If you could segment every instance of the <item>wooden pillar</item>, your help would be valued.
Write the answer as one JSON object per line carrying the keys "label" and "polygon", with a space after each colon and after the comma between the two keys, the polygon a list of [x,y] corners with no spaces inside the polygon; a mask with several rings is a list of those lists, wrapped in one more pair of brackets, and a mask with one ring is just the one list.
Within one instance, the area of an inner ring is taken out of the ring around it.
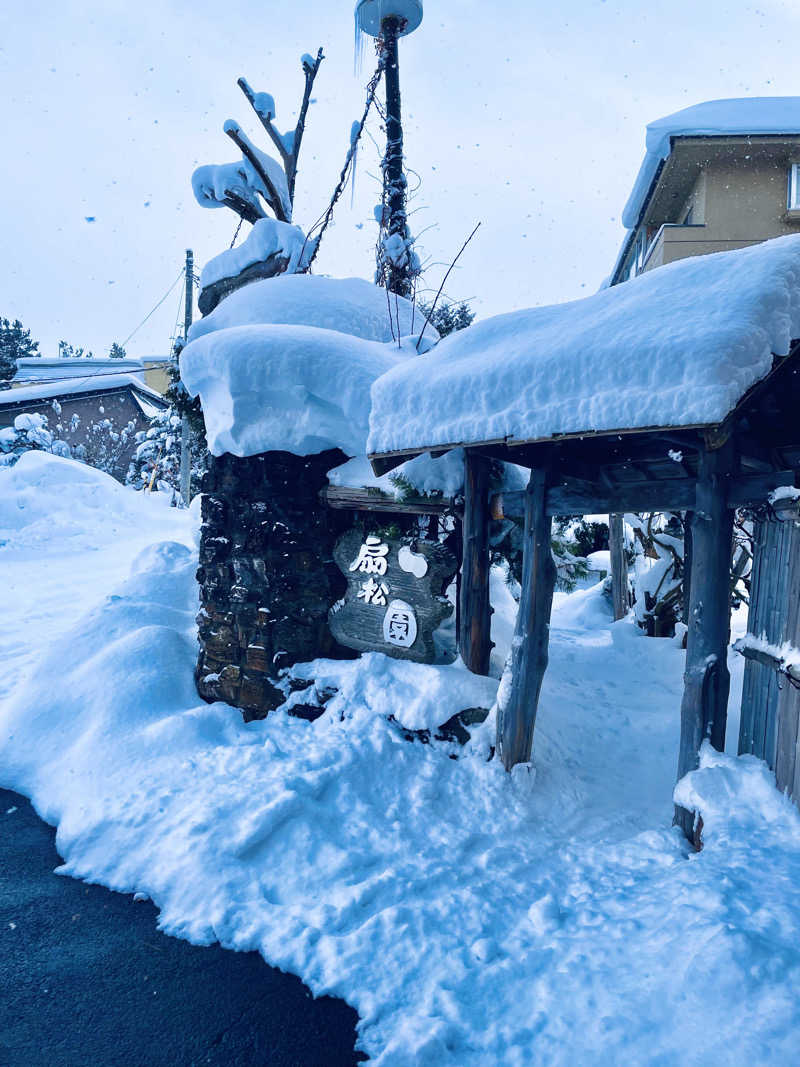
{"label": "wooden pillar", "polygon": [[501,696],[498,702],[497,749],[506,770],[530,760],[535,722],[542,682],[548,662],[549,628],[556,571],[551,548],[552,520],[545,510],[546,471],[534,469],[531,473],[526,495],[522,589],[511,653],[511,670],[510,685],[501,687]]}
{"label": "wooden pillar", "polygon": [[491,613],[489,591],[490,566],[489,555],[489,460],[468,450],[465,459],[464,513],[462,526],[463,552],[459,604],[459,652],[466,667],[475,674],[488,675],[491,649]]}
{"label": "wooden pillar", "polygon": [[[719,448],[702,452],[696,492],[696,509],[692,517],[692,548],[687,646],[683,699],[681,709],[681,733],[678,772],[679,779],[698,766],[699,751],[703,740],[709,740],[718,751],[724,750],[730,677],[727,665],[727,653],[730,629],[730,570],[734,512],[727,505],[727,485],[733,466],[733,444],[729,441]],[[676,806],[675,820],[690,841],[699,845],[694,813]]]}
{"label": "wooden pillar", "polygon": [[612,601],[615,622],[627,616],[628,606],[628,579],[624,540],[624,523],[622,514],[610,514],[609,519],[609,536],[610,564],[612,583]]}

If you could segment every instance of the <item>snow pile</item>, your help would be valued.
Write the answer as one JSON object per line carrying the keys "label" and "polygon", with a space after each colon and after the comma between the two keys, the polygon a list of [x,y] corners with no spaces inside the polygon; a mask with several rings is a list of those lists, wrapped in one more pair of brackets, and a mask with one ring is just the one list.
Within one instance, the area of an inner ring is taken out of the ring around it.
{"label": "snow pile", "polygon": [[201,397],[209,448],[213,454],[252,455],[275,449],[306,455],[338,447],[349,455],[364,454],[367,435],[371,384],[376,377],[392,368],[400,359],[390,346],[379,345],[330,330],[299,326],[240,326],[209,333],[190,343],[180,355],[181,377],[189,393]]}
{"label": "snow pile", "polygon": [[24,452],[15,465],[7,469],[0,468],[0,559],[8,557],[2,554],[23,547],[40,551],[50,545],[71,546],[70,550],[96,551],[94,540],[110,539],[127,524],[146,525],[166,508],[164,495],[135,493],[107,474],[93,467],[43,451]]}
{"label": "snow pile", "polygon": [[329,472],[328,479],[331,485],[355,488],[377,488],[401,501],[409,491],[419,495],[442,495],[451,499],[462,492],[464,483],[464,453],[462,449],[456,449],[436,458],[426,453],[397,467],[389,474],[377,477],[365,456],[358,456]]}
{"label": "snow pile", "polygon": [[253,282],[227,296],[212,313],[193,323],[188,340],[193,341],[208,333],[237,326],[252,325],[293,325],[312,326],[379,343],[390,343],[393,339],[391,323],[399,313],[401,334],[411,334],[415,322],[420,329],[422,320],[409,301],[399,297],[390,321],[386,290],[358,278],[339,279],[317,276],[284,274],[274,278]]}
{"label": "snow pile", "polygon": [[[192,174],[192,188],[196,201],[205,208],[218,208],[227,206],[225,202],[230,194],[246,202],[258,216],[262,214],[261,197],[268,202],[272,202],[272,196],[250,161],[244,157],[236,163],[205,165],[198,168]],[[286,217],[291,219],[292,207],[284,170],[273,158],[248,141],[249,148],[259,160],[278,195],[281,207]],[[229,128],[241,134],[238,124],[230,120],[225,123],[226,133]]]}
{"label": "snow pile", "polygon": [[630,230],[636,227],[643,206],[660,164],[671,154],[671,138],[682,136],[699,136],[800,134],[800,97],[756,97],[715,100],[694,105],[648,124],[646,135],[646,154],[631,194],[622,214],[623,225]]}
{"label": "snow pile", "polygon": [[443,340],[432,354],[397,367],[374,383],[368,449],[370,454],[509,439],[540,440],[558,434],[719,423],[752,385],[770,371],[774,355],[787,355],[791,340],[800,337],[800,235],[791,235],[741,250],[681,260],[576,302],[511,313],[480,322]]}
{"label": "snow pile", "polygon": [[208,261],[202,271],[200,283],[204,288],[226,278],[236,277],[244,270],[256,263],[263,262],[273,256],[279,256],[288,259],[286,271],[290,276],[306,265],[314,249],[314,242],[308,240],[299,226],[264,217],[255,223],[245,241],[237,247],[225,251]]}
{"label": "snow pile", "polygon": [[[385,291],[358,279],[339,280],[295,274],[266,280],[248,286],[227,297],[211,315],[194,326],[180,358],[181,376],[188,392],[201,398],[211,453],[244,456],[281,449],[303,455],[339,448],[352,457],[365,454],[372,381],[410,357],[393,342]],[[409,301],[397,300],[401,329],[412,326],[413,309]]]}
{"label": "snow pile", "polygon": [[[496,680],[472,674],[457,665],[433,666],[393,659],[378,653],[368,653],[353,661],[318,660],[291,670],[292,680],[312,682],[317,702],[325,692],[333,689],[338,691],[326,708],[326,714],[340,721],[355,720],[352,727],[369,729],[369,721],[377,716],[396,721],[410,731],[434,731],[461,711],[476,708],[489,709],[494,703],[498,684]],[[301,688],[293,694],[285,707],[308,701],[311,694]]]}

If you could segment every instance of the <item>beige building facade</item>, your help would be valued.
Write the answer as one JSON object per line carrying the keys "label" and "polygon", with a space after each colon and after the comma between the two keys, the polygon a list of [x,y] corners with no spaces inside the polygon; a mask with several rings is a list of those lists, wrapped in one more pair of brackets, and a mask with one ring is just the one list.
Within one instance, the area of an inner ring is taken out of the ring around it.
{"label": "beige building facade", "polygon": [[636,226],[628,234],[611,279],[612,285],[679,259],[743,247],[790,233],[800,233],[800,133],[796,135],[674,136],[670,154],[661,167],[646,198]]}

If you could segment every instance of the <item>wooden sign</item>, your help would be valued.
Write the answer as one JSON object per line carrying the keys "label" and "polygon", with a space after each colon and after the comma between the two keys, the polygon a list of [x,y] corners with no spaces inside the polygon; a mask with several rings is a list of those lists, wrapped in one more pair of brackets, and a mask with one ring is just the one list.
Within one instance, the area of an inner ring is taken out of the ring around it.
{"label": "wooden sign", "polygon": [[436,659],[433,633],[452,612],[452,606],[444,594],[457,569],[456,559],[448,549],[435,542],[401,540],[374,534],[365,535],[357,528],[349,531],[338,540],[334,550],[334,559],[349,583],[345,597],[332,607],[329,613],[329,628],[339,644],[361,651],[379,651],[394,657],[429,663]]}

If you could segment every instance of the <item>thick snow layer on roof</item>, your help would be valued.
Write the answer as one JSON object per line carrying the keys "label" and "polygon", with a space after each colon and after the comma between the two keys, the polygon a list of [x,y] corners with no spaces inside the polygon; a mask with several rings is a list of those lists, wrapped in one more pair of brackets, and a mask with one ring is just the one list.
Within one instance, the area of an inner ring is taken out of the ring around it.
{"label": "thick snow layer on roof", "polygon": [[623,225],[629,229],[634,228],[660,163],[668,157],[671,151],[670,138],[678,136],[699,136],[800,134],[800,97],[766,97],[762,98],[739,98],[716,100],[698,104],[649,123],[646,134],[646,154],[631,194],[622,215]]}
{"label": "thick snow layer on roof", "polygon": [[[411,345],[400,347],[392,338],[399,317],[401,335],[411,333],[414,311],[410,301],[392,298],[390,322],[386,291],[360,279],[340,279],[288,274],[250,284],[226,297],[212,314],[194,324],[189,334],[190,342],[181,354],[181,376],[189,392],[201,397],[210,448],[214,454],[251,455],[274,449],[310,455],[337,446],[350,456],[365,454],[372,382],[399,362],[410,358]],[[419,313],[415,323],[422,328]]]}
{"label": "thick snow layer on roof", "polygon": [[791,340],[800,337],[800,235],[791,235],[748,248],[675,262],[579,301],[521,311],[483,321],[445,339],[432,353],[394,368],[373,385],[368,452],[423,451],[432,447],[506,439],[539,440],[558,434],[717,423],[725,418],[750,387],[770,371],[773,355],[787,355]]}
{"label": "thick snow layer on roof", "polygon": [[286,450],[303,456],[338,447],[350,456],[365,453],[371,382],[402,359],[394,348],[333,331],[305,326],[251,326],[234,327],[209,333],[194,340],[180,353],[181,377],[191,395],[200,394],[209,448],[213,454],[251,455],[270,450]]}
{"label": "thick snow layer on roof", "polygon": [[22,402],[46,400],[52,397],[58,397],[93,393],[128,387],[133,387],[138,393],[166,404],[163,396],[147,386],[137,377],[128,373],[102,374],[89,373],[83,377],[62,379],[42,384],[14,388],[0,393],[0,406],[7,406]]}
{"label": "thick snow layer on roof", "polygon": [[315,242],[307,239],[300,227],[270,218],[264,218],[256,222],[246,239],[237,247],[226,250],[210,260],[205,266],[201,274],[201,287],[206,287],[225,278],[235,277],[248,267],[256,263],[265,261],[274,255],[281,255],[289,259],[288,273],[293,274],[311,255]]}
{"label": "thick snow layer on roof", "polygon": [[401,335],[411,334],[413,322],[419,331],[424,321],[409,301],[402,298],[392,299],[390,322],[386,290],[358,278],[338,279],[308,275],[283,274],[277,277],[250,283],[226,297],[211,314],[194,323],[189,334],[190,342],[213,331],[239,326],[260,324],[313,326],[377,342],[393,341],[392,322],[396,323],[399,315]]}

